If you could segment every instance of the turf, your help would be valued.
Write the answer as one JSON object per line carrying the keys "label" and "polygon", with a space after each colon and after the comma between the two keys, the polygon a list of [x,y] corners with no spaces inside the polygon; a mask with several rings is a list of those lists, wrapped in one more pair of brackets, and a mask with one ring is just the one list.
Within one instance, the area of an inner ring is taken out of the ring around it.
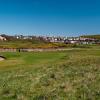
{"label": "turf", "polygon": [[5,56],[7,59],[5,61],[1,61],[0,64],[0,100],[100,100],[100,50],[98,49],[92,48],[94,49],[82,49],[74,50],[50,52],[33,52],[27,53],[29,52],[13,53],[0,53],[0,55]]}

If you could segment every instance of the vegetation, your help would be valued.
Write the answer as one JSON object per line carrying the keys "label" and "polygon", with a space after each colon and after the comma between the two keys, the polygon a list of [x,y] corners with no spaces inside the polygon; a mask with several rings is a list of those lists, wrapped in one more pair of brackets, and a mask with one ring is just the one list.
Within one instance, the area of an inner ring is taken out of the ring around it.
{"label": "vegetation", "polygon": [[11,41],[7,42],[9,41],[4,41],[0,42],[0,48],[45,48],[43,49],[48,48],[56,48],[63,47],[67,47],[67,45],[63,43],[46,43],[40,42],[36,43],[31,41],[26,41],[28,40],[24,41],[16,41],[12,42],[14,41]]}
{"label": "vegetation", "polygon": [[57,52],[59,51],[53,52],[35,52],[27,53],[29,52],[13,53],[1,53],[0,55],[5,56],[7,59],[5,61],[1,61],[0,64],[0,100],[100,100],[100,50],[96,48],[90,49],[91,48],[88,48],[84,49],[79,49]]}
{"label": "vegetation", "polygon": [[42,39],[43,38],[32,37],[32,39],[18,39],[13,36],[1,35],[2,36],[6,38],[8,40],[4,41],[0,41],[0,48],[35,48],[36,46],[36,48],[41,45],[48,45],[48,42]]}
{"label": "vegetation", "polygon": [[91,45],[87,45],[77,44],[70,44],[60,43],[56,43],[42,42],[38,42],[26,40],[21,40],[19,41],[0,41],[0,47],[1,49],[6,48],[10,48],[8,49],[12,48],[10,49],[15,48],[15,49],[20,48],[30,48],[28,49],[33,48],[35,49],[36,48],[50,49],[51,48],[87,48],[91,47]]}

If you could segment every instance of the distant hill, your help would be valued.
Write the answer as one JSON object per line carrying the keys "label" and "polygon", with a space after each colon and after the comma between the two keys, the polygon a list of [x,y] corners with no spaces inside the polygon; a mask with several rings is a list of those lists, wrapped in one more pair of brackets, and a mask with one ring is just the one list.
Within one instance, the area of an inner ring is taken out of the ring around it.
{"label": "distant hill", "polygon": [[82,36],[79,37],[89,38],[100,39],[100,35],[84,35]]}

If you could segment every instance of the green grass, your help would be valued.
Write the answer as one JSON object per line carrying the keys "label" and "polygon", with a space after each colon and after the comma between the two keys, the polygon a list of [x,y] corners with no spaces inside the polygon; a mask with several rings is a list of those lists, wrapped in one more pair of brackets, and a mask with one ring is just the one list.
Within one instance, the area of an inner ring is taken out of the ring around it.
{"label": "green grass", "polygon": [[13,53],[0,53],[2,55],[6,57],[7,58],[5,61],[1,61],[0,64],[0,100],[100,100],[100,50],[98,49],[92,48],[94,49],[80,49],[64,51],[48,52],[33,52],[27,53],[29,52]]}

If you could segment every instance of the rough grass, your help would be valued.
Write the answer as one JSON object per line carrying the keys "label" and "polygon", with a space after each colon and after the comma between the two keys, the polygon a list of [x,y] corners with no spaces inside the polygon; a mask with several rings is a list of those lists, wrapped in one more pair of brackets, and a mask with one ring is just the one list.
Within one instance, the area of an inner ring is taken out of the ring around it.
{"label": "rough grass", "polygon": [[91,50],[85,50],[81,49],[79,50],[73,50],[57,52],[47,52],[27,53],[28,52],[20,53],[3,53],[1,54],[7,58],[7,60],[0,62],[0,100],[100,100],[100,51],[95,49]]}
{"label": "rough grass", "polygon": [[1,50],[3,48],[12,48],[10,49],[15,48],[37,48],[35,49],[40,48],[46,49],[53,48],[90,48],[94,46],[95,45],[97,47],[99,46],[96,44],[86,45],[78,44],[72,44],[58,43],[53,43],[47,42],[40,40],[42,41],[36,40],[20,40],[14,41],[16,40],[12,41],[0,41],[0,46]]}

